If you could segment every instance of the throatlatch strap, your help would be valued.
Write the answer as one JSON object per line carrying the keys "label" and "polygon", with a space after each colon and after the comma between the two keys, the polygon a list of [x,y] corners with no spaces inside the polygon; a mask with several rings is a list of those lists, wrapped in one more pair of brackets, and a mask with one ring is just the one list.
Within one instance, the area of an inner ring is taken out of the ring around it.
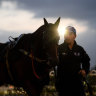
{"label": "throatlatch strap", "polygon": [[45,62],[48,60],[43,60],[36,57],[32,56],[32,54],[22,49],[20,49],[18,50],[24,54],[24,55],[29,56],[29,57],[34,59],[35,60],[40,63]]}

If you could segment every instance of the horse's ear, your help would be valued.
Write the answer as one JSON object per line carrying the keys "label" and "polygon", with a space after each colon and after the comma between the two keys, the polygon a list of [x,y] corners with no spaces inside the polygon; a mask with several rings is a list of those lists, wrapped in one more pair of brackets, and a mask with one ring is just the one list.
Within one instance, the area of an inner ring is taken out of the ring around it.
{"label": "horse's ear", "polygon": [[48,25],[48,23],[46,19],[44,17],[44,25]]}
{"label": "horse's ear", "polygon": [[55,24],[57,28],[60,22],[60,16],[55,23]]}

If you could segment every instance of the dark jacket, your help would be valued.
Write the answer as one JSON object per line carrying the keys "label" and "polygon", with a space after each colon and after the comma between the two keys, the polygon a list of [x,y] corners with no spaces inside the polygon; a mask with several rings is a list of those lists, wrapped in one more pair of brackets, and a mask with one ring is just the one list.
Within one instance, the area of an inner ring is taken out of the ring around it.
{"label": "dark jacket", "polygon": [[[57,91],[58,90],[60,96],[65,96],[63,95],[61,94],[67,94],[67,96],[73,95],[74,96],[85,96],[84,93],[84,92],[80,76],[79,71],[82,69],[84,69],[86,72],[88,74],[90,66],[90,59],[86,52],[85,51],[81,46],[77,45],[76,40],[73,46],[72,50],[70,50],[66,42],[62,43],[64,44],[59,45],[58,49],[59,63],[58,67],[57,68],[56,84],[55,82],[56,86]],[[69,88],[71,89],[69,93]]]}
{"label": "dark jacket", "polygon": [[77,45],[76,40],[71,51],[68,46],[65,42],[63,44],[59,45],[58,50],[59,59],[59,63],[57,73],[58,76],[62,78],[62,76],[66,77],[65,76],[71,77],[70,76],[72,77],[78,75],[78,71],[79,73],[80,69],[84,69],[86,72],[88,74],[90,66],[90,59],[86,52],[85,51],[81,46]]}

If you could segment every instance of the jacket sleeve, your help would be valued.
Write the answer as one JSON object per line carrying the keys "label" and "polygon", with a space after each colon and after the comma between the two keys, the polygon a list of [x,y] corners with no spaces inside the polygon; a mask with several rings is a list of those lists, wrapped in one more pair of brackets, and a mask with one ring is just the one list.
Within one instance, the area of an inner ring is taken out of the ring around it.
{"label": "jacket sleeve", "polygon": [[82,60],[81,58],[82,62],[82,70],[83,68],[86,72],[86,74],[88,74],[90,70],[90,58],[84,49],[82,48],[83,49],[82,52],[82,58],[81,56]]}

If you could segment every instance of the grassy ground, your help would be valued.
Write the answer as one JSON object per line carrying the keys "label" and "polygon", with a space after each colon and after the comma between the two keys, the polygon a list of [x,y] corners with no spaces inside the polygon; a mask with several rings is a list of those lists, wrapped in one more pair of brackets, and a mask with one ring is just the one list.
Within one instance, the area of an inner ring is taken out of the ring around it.
{"label": "grassy ground", "polygon": [[[56,91],[55,84],[54,83],[55,79],[54,75],[51,75],[50,77],[50,81],[49,85],[46,85],[43,89],[41,95],[42,96],[58,96],[58,93]],[[14,87],[14,88],[10,90],[10,89],[11,88],[0,91],[0,96],[27,96],[26,92],[21,88],[18,88]],[[87,80],[88,83],[91,87],[93,95],[91,96],[96,96],[96,75],[88,75]],[[84,87],[86,92],[86,96],[90,96],[88,91],[88,87],[86,83],[87,82],[83,82],[85,87]]]}
{"label": "grassy ground", "polygon": [[[91,96],[96,96],[96,75],[92,75],[92,74],[91,75],[89,74],[86,79],[87,83],[85,81],[83,81],[84,88],[86,93],[86,96],[90,96],[90,93],[89,90],[91,90],[92,94]],[[41,96],[58,96],[58,93],[56,92],[55,84],[54,84],[55,78],[54,75],[50,76],[50,82],[49,85],[44,87],[43,91],[42,91]],[[88,85],[90,85],[88,86]],[[88,84],[87,84],[88,83]]]}

